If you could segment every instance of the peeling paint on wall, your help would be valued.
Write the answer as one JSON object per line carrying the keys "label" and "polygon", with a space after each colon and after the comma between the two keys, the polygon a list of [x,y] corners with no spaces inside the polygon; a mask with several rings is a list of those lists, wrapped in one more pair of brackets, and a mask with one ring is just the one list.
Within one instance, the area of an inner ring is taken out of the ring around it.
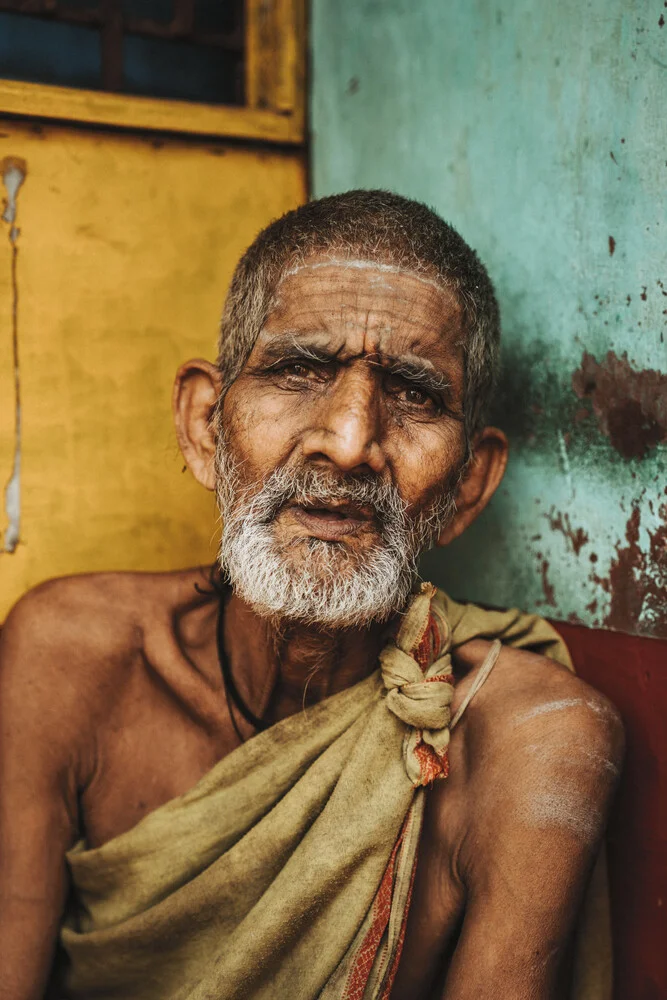
{"label": "peeling paint on wall", "polygon": [[422,572],[456,596],[498,606],[518,606],[562,620],[656,636],[667,636],[667,291],[667,118],[664,111],[667,34],[650,4],[629,4],[623,0],[563,0],[557,5],[528,0],[424,0],[416,17],[410,0],[358,0],[353,4],[314,0],[312,23],[313,192],[318,196],[355,187],[385,187],[432,204],[478,251],[496,286],[503,322],[502,373],[492,419],[509,434],[511,450],[507,476],[483,517],[450,546],[423,559]]}
{"label": "peeling paint on wall", "polygon": [[27,174],[27,165],[24,159],[9,156],[3,159],[0,164],[2,179],[6,194],[2,221],[8,224],[8,235],[11,251],[12,330],[11,331],[14,374],[14,403],[15,413],[14,452],[11,472],[4,489],[4,503],[7,525],[0,548],[0,552],[13,553],[20,541],[21,489],[21,390],[18,331],[18,243],[20,231],[16,223],[18,194]]}
{"label": "peeling paint on wall", "polygon": [[[667,440],[667,375],[655,370],[637,371],[631,367],[626,353],[619,358],[611,350],[599,364],[591,354],[584,351],[580,368],[573,374],[572,382],[575,393],[582,400],[591,400],[593,411],[600,429],[610,440],[612,445],[624,459],[643,459],[650,449]],[[588,413],[584,410],[578,419],[585,419]]]}
{"label": "peeling paint on wall", "polygon": [[546,516],[552,531],[560,531],[563,535],[570,543],[574,554],[578,556],[582,548],[589,540],[589,536],[581,527],[573,528],[571,523],[570,516],[567,512],[563,514],[553,508]]}
{"label": "peeling paint on wall", "polygon": [[664,613],[667,590],[667,502],[660,505],[659,514],[662,523],[653,531],[649,531],[649,546],[645,551],[640,544],[641,508],[640,499],[632,502],[632,510],[626,524],[625,544],[617,543],[615,557],[612,562],[607,580],[600,581],[610,595],[611,601],[609,610],[604,620],[607,626],[624,631],[635,631],[637,621],[644,622],[646,630],[658,635],[667,636]]}

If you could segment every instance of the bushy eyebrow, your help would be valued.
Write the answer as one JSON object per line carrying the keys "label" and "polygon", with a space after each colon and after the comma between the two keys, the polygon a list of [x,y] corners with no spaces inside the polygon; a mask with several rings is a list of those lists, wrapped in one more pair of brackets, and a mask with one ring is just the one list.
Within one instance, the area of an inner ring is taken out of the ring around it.
{"label": "bushy eyebrow", "polygon": [[304,342],[295,336],[288,335],[274,338],[268,343],[262,346],[261,353],[262,364],[277,364],[282,361],[303,360],[310,360],[325,364],[338,360],[341,349],[335,351]]}
{"label": "bushy eyebrow", "polygon": [[[425,392],[438,397],[444,402],[450,394],[453,387],[451,381],[428,360],[409,355],[401,356],[365,355],[367,362],[382,369],[388,373],[412,383]],[[286,334],[273,339],[261,348],[261,366],[272,369],[286,362],[308,361],[323,365],[346,364],[355,359],[351,357],[341,358],[344,349],[342,345],[336,350],[310,343],[292,334]]]}
{"label": "bushy eyebrow", "polygon": [[445,375],[436,370],[430,362],[422,361],[413,357],[402,357],[398,356],[379,359],[368,358],[370,362],[378,365],[391,374],[419,385],[424,390],[438,394],[445,393],[452,389],[452,383]]}
{"label": "bushy eyebrow", "polygon": [[[340,356],[344,349],[343,344],[335,350],[307,342],[293,334],[276,337],[261,346],[261,362],[292,361],[295,357],[326,364],[333,361],[342,361]],[[370,354],[365,356],[369,362],[389,370],[394,375],[399,375],[412,381],[427,380],[435,387],[442,389],[450,388],[451,384],[448,379],[437,370],[431,361],[417,357],[413,354],[399,355],[390,355]],[[355,360],[351,358],[345,358],[345,362]]]}

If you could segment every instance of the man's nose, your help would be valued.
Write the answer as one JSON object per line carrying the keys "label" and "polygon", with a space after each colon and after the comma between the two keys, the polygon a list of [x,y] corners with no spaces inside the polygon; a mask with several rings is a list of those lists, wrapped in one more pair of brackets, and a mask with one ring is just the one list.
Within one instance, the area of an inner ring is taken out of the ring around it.
{"label": "man's nose", "polygon": [[370,371],[345,371],[340,373],[335,386],[319,402],[310,428],[303,437],[304,456],[311,460],[324,460],[332,463],[345,472],[366,472],[370,470],[378,475],[385,469],[386,461],[382,441],[382,420],[380,391]]}

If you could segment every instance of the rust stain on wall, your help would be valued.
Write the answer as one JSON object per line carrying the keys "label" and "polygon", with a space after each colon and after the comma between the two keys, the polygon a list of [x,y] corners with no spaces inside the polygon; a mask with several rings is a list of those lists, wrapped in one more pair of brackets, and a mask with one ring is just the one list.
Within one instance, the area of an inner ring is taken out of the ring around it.
{"label": "rust stain on wall", "polygon": [[614,629],[631,632],[636,631],[640,617],[644,619],[651,634],[657,637],[667,637],[667,503],[662,504],[659,512],[662,522],[649,536],[648,551],[643,551],[640,544],[641,515],[640,498],[633,501],[631,513],[626,524],[625,539],[626,544],[616,543],[616,556],[611,564],[608,578],[604,581],[595,578],[595,582],[603,583],[611,598],[610,608],[603,624]]}
{"label": "rust stain on wall", "polygon": [[612,445],[625,460],[642,459],[650,449],[667,440],[667,375],[653,369],[637,370],[632,368],[625,353],[619,357],[611,350],[600,363],[589,352],[584,352],[580,368],[572,375],[572,385],[577,396],[582,400],[591,399],[593,411],[601,431],[609,438]]}
{"label": "rust stain on wall", "polygon": [[544,594],[544,604],[550,605],[555,607],[557,604],[555,597],[555,589],[548,576],[549,568],[549,564],[548,560],[543,558],[541,564],[540,570],[541,574],[542,586]]}
{"label": "rust stain on wall", "polygon": [[552,508],[548,514],[544,515],[547,519],[552,530],[555,531],[560,531],[569,542],[575,555],[579,555],[582,548],[589,540],[588,534],[581,527],[574,529],[568,513],[562,513]]}

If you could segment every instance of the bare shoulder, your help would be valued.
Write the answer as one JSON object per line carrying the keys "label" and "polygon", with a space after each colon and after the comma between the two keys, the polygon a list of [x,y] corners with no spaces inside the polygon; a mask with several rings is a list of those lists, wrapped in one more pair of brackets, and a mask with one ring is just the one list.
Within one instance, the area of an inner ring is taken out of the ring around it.
{"label": "bare shoulder", "polygon": [[[57,647],[76,636],[78,640],[89,641],[99,637],[99,629],[112,614],[129,610],[129,600],[132,595],[132,574],[114,573],[98,573],[59,578],[46,581],[27,592],[12,609],[3,627],[2,636],[25,641],[26,637],[45,645]],[[122,617],[128,617],[126,612]]]}
{"label": "bare shoulder", "polygon": [[[541,855],[546,843],[565,857],[579,853],[583,862],[599,842],[622,765],[624,749],[623,728],[617,710],[606,697],[553,661],[524,651],[504,647],[492,673],[471,704],[462,723],[471,804],[476,804],[466,819],[483,839],[493,831],[500,841],[523,845],[523,850]],[[474,665],[484,657],[483,648],[466,651]]]}
{"label": "bare shoulder", "polygon": [[41,584],[24,595],[12,609],[0,633],[3,663],[14,664],[19,658],[22,672],[30,672],[39,665],[39,671],[48,673],[66,662],[70,675],[80,663],[107,659],[132,645],[140,626],[141,610],[132,602],[136,590],[130,574],[92,574],[51,580]]}
{"label": "bare shoulder", "polygon": [[110,655],[136,643],[141,633],[157,617],[168,617],[185,595],[194,595],[196,582],[205,583],[206,577],[202,571],[194,569],[167,573],[120,572],[85,574],[48,580],[27,592],[12,609],[0,631],[0,636],[5,644],[28,643],[42,651],[63,652],[78,658],[80,649],[86,655],[99,649]]}
{"label": "bare shoulder", "polygon": [[[536,771],[549,760],[549,748],[555,743],[559,756],[575,760],[581,757],[593,764],[592,748],[606,756],[597,762],[602,769],[618,768],[622,761],[624,745],[622,724],[617,709],[606,697],[564,667],[545,657],[522,650],[504,647],[489,678],[470,706],[467,734],[473,752],[472,761],[490,751],[512,762],[519,759],[526,768],[532,762]],[[471,652],[475,666],[484,657],[482,648]]]}
{"label": "bare shoulder", "polygon": [[38,713],[42,719],[66,713],[70,730],[78,719],[93,719],[99,706],[108,705],[108,698],[116,691],[133,659],[141,655],[146,629],[160,618],[169,621],[170,609],[184,588],[184,573],[164,574],[102,573],[62,578],[45,582],[27,593],[12,609],[0,632],[0,691],[7,706],[9,699],[22,716]]}

